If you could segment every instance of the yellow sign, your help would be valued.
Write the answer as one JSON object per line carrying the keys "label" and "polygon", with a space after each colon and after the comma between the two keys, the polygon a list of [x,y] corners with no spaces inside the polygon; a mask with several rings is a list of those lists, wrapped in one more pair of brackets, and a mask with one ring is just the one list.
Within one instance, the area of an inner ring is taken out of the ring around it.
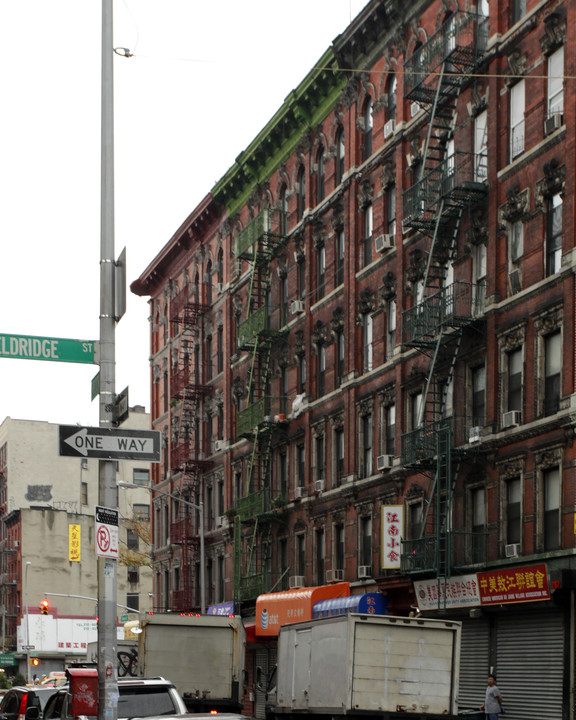
{"label": "yellow sign", "polygon": [[69,524],[69,561],[73,561],[80,562],[81,558],[81,526],[78,524]]}

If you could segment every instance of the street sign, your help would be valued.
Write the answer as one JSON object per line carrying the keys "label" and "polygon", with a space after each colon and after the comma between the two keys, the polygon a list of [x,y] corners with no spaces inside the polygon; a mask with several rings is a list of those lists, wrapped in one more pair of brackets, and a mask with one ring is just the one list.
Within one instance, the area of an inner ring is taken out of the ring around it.
{"label": "street sign", "polygon": [[18,335],[0,334],[0,358],[28,359],[50,361],[96,364],[95,353],[97,342],[82,340]]}
{"label": "street sign", "polygon": [[22,647],[24,651],[28,651],[33,650],[35,649],[35,645],[23,645]]}
{"label": "street sign", "polygon": [[0,653],[0,666],[11,666],[17,664],[15,653]]}
{"label": "street sign", "polygon": [[118,529],[119,519],[119,510],[98,506],[96,506],[95,515],[96,537],[96,554],[101,557],[118,558],[119,554],[119,545],[118,541],[119,533]]}
{"label": "street sign", "polygon": [[65,456],[120,460],[140,460],[154,462],[160,462],[161,433],[159,431],[145,430],[115,429],[92,427],[85,427],[62,425],[59,429],[59,456]]}
{"label": "street sign", "polygon": [[127,419],[129,415],[129,389],[127,386],[121,393],[116,396],[113,409],[113,423],[117,426],[119,425]]}

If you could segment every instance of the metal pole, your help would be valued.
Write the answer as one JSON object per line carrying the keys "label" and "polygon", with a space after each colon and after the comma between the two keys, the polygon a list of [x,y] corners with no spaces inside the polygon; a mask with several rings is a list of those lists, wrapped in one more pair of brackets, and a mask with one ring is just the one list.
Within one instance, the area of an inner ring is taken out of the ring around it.
{"label": "metal pole", "polygon": [[[115,398],[115,309],[114,286],[115,263],[114,254],[114,128],[113,85],[113,9],[112,0],[102,0],[102,59],[101,120],[101,245],[100,268],[100,335],[99,352],[100,380],[99,411],[100,427],[111,427],[113,422],[112,410]],[[116,720],[118,697],[116,647],[117,642],[116,583],[116,559],[98,556],[98,714],[99,720]],[[115,462],[110,460],[99,460],[99,506],[117,509],[117,499]]]}
{"label": "metal pole", "polygon": [[24,582],[25,609],[26,613],[26,665],[27,669],[26,674],[28,684],[31,684],[30,665],[30,644],[29,621],[28,587],[28,568],[31,564],[31,561],[26,561],[25,565]]}

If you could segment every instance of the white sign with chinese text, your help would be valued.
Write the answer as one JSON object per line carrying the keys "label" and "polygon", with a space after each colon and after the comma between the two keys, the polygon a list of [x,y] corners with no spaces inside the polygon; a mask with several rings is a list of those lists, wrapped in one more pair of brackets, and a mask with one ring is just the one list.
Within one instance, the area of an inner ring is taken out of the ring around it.
{"label": "white sign with chinese text", "polygon": [[381,508],[381,569],[399,569],[401,558],[401,541],[403,534],[404,509],[402,505],[393,505],[389,506],[383,505]]}
{"label": "white sign with chinese text", "polygon": [[426,580],[414,582],[414,587],[418,606],[420,610],[434,610],[447,608],[470,607],[480,606],[479,584],[476,574],[451,577],[445,580]]}

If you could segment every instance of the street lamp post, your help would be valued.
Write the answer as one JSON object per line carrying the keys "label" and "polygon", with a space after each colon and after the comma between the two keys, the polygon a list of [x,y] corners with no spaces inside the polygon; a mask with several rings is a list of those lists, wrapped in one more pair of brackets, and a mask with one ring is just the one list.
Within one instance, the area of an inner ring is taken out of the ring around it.
{"label": "street lamp post", "polygon": [[138,489],[145,488],[153,494],[157,494],[174,499],[183,504],[199,511],[200,521],[199,533],[200,535],[200,574],[201,614],[206,614],[206,598],[205,575],[205,555],[204,532],[204,505],[202,500],[198,504],[185,500],[178,496],[156,489],[149,485],[138,485],[120,480],[118,487],[133,489]]}
{"label": "street lamp post", "polygon": [[30,644],[29,621],[28,587],[28,567],[32,564],[31,561],[26,561],[25,565],[24,580],[24,594],[26,618],[26,647],[25,645],[26,652],[27,682],[29,685],[31,681],[30,670],[30,651],[31,647]]}

